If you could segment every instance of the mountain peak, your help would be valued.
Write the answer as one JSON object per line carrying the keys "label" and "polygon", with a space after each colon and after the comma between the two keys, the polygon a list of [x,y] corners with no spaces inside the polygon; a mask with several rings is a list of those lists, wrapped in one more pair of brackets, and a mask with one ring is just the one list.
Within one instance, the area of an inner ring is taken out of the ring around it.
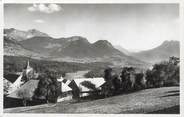
{"label": "mountain peak", "polygon": [[37,32],[41,32],[35,29],[30,29],[26,32],[33,32],[31,33]]}
{"label": "mountain peak", "polygon": [[35,29],[33,29],[26,31],[19,30],[14,28],[9,28],[11,29],[4,29],[4,35],[12,38],[18,41],[20,41],[28,39],[34,37],[50,37],[45,33],[43,33]]}
{"label": "mountain peak", "polygon": [[103,45],[104,46],[113,47],[111,43],[106,40],[99,40],[95,42],[94,45],[97,45],[102,46]]}
{"label": "mountain peak", "polygon": [[89,43],[87,39],[81,36],[73,36],[65,39],[70,42],[79,41],[85,42]]}
{"label": "mountain peak", "polygon": [[179,41],[175,40],[167,40],[162,43],[163,44],[167,44],[165,45],[175,43],[179,43]]}
{"label": "mountain peak", "polygon": [[35,36],[46,37],[50,37],[45,33],[41,32],[35,29],[31,29],[27,31],[28,35],[27,33],[27,38],[34,37]]}
{"label": "mountain peak", "polygon": [[174,40],[170,40],[170,41],[167,40],[163,42],[160,46],[160,48],[166,48],[170,47],[171,48],[172,47],[179,46],[179,41]]}

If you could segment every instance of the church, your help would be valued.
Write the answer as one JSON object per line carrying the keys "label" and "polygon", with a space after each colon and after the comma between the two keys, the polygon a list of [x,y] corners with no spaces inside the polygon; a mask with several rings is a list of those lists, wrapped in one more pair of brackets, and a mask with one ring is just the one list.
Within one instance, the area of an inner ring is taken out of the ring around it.
{"label": "church", "polygon": [[6,88],[6,92],[3,93],[5,93],[7,94],[5,95],[10,94],[19,88],[25,83],[29,80],[35,78],[36,78],[37,75],[32,67],[30,66],[29,61],[28,59],[27,64],[23,70],[21,71],[23,72],[18,72],[15,74],[11,73],[7,74],[5,74],[3,79],[4,83],[4,88]]}

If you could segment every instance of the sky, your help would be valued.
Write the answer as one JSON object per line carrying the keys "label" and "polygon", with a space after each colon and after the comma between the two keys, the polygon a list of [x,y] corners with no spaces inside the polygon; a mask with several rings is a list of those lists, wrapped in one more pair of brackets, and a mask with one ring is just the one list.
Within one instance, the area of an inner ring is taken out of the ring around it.
{"label": "sky", "polygon": [[82,36],[87,38],[89,42],[93,43],[98,40],[107,40],[114,45],[119,45],[128,50],[133,51],[137,51],[150,49],[160,45],[163,41],[168,40],[179,40],[179,4],[142,4],[137,4],[4,4],[4,28],[13,28],[21,30],[37,29],[38,30],[46,33],[53,37],[57,38],[61,37]]}

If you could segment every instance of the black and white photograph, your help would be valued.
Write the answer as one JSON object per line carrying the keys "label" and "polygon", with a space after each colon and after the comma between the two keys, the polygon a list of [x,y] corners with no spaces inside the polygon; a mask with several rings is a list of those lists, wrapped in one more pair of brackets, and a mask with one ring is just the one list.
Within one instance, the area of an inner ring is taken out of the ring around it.
{"label": "black and white photograph", "polygon": [[47,113],[60,114],[176,114],[180,115],[180,40],[180,3],[100,3],[20,3],[4,3],[3,8],[4,19],[3,34],[3,113],[39,113],[43,114]]}

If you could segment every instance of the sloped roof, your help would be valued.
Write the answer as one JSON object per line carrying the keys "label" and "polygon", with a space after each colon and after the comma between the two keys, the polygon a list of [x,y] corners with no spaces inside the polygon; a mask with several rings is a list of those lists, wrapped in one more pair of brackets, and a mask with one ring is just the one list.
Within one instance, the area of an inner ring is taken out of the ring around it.
{"label": "sloped roof", "polygon": [[81,82],[88,81],[95,85],[96,88],[98,88],[103,84],[104,84],[105,81],[104,78],[83,78],[79,79],[74,79],[74,80],[79,88],[81,89],[81,92],[92,91],[86,87],[80,84],[83,83]]}
{"label": "sloped roof", "polygon": [[27,82],[18,89],[13,92],[12,93],[8,95],[8,97],[22,99],[23,97],[27,99],[31,99],[34,94],[34,92],[38,85],[39,80],[30,80]]}
{"label": "sloped roof", "polygon": [[72,91],[72,90],[69,86],[64,83],[60,84],[62,85],[62,89],[61,87],[62,92],[65,92]]}
{"label": "sloped roof", "polygon": [[19,75],[11,73],[9,74],[5,74],[4,77],[6,79],[12,83],[14,83],[17,79],[19,76]]}

